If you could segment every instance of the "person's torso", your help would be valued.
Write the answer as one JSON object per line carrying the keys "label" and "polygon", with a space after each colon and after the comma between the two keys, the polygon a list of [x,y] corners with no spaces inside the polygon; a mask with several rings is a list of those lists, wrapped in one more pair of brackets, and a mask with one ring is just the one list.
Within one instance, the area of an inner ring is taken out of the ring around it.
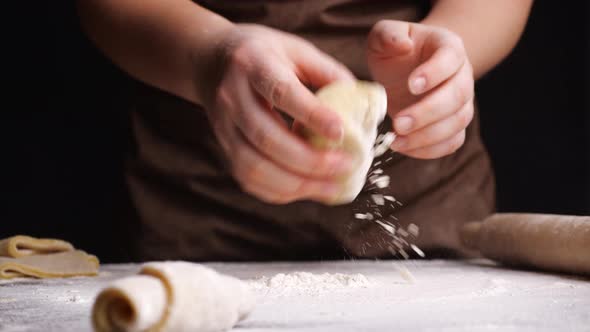
{"label": "person's torso", "polygon": [[[127,176],[133,207],[139,221],[137,236],[138,259],[237,260],[304,259],[345,257],[392,257],[391,239],[381,226],[373,221],[355,219],[353,214],[367,211],[372,192],[365,189],[352,204],[332,207],[308,201],[282,205],[269,205],[241,191],[225,165],[221,150],[213,135],[204,112],[199,107],[151,88],[143,87],[138,94],[136,106],[132,112],[132,126],[135,149],[129,156]],[[493,178],[486,152],[481,142],[476,119],[468,129],[468,137],[464,146],[451,156],[435,160],[417,160],[391,153],[382,157],[380,166],[391,178],[391,185],[379,193],[396,197],[402,204],[388,204],[380,208],[380,213],[402,227],[414,223],[420,226],[421,234],[416,243],[427,251],[443,250],[466,255],[457,236],[457,227],[466,221],[483,218],[493,210]],[[297,0],[236,1],[202,0],[200,4],[234,21],[262,24],[302,36],[346,65],[361,79],[370,79],[365,58],[366,37],[373,24],[382,19],[417,21],[425,14],[425,1]],[[389,119],[381,130],[390,129]]]}

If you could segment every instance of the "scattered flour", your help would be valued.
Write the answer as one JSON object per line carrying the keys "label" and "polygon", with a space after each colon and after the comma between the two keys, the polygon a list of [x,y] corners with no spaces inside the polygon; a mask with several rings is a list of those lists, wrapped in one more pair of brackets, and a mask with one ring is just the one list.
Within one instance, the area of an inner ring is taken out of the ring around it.
{"label": "scattered flour", "polygon": [[[373,163],[373,168],[368,174],[364,190],[369,193],[369,199],[366,200],[366,208],[364,207],[360,210],[355,211],[354,218],[373,222],[380,226],[389,237],[387,250],[396,257],[406,259],[410,258],[409,250],[413,251],[420,257],[424,258],[427,255],[413,242],[419,237],[419,227],[415,224],[411,223],[405,228],[399,223],[397,218],[390,212],[391,208],[395,209],[403,204],[391,195],[386,195],[379,191],[389,187],[391,179],[388,175],[384,174],[384,170],[376,167],[391,160],[391,156],[384,161],[380,160]],[[385,152],[390,151],[390,146],[397,136],[392,132],[388,132],[377,137],[374,148],[376,157],[383,155]],[[372,245],[366,242],[361,250],[366,253],[366,248]],[[388,209],[387,213],[383,209]]]}
{"label": "scattered flour", "polygon": [[508,288],[510,284],[507,280],[499,278],[493,278],[489,280],[483,285],[482,289],[477,291],[475,295],[482,296],[493,296],[509,292],[509,288]]}
{"label": "scattered flour", "polygon": [[286,274],[280,273],[271,277],[265,276],[249,281],[249,284],[254,291],[264,293],[266,295],[278,297],[298,295],[311,296],[316,296],[321,295],[327,292],[343,291],[347,291],[360,288],[366,288],[370,287],[374,284],[364,274],[353,274],[331,273],[316,274],[308,272],[294,272]]}
{"label": "scattered flour", "polygon": [[378,157],[382,155],[386,152],[389,151],[391,145],[394,141],[396,137],[395,133],[391,132],[386,132],[388,133],[378,135],[376,139],[374,150],[374,157]]}
{"label": "scattered flour", "polygon": [[376,174],[369,176],[368,180],[370,184],[375,186],[377,188],[382,189],[388,187],[390,183],[390,177],[387,175],[383,175]]}
{"label": "scattered flour", "polygon": [[404,280],[411,284],[413,284],[417,281],[416,280],[413,274],[404,266],[395,264],[394,266],[395,268],[400,274]]}

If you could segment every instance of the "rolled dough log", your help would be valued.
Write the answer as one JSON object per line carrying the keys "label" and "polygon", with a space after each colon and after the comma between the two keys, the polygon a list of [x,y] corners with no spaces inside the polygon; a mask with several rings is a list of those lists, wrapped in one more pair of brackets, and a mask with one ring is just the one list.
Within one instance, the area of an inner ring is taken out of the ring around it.
{"label": "rolled dough log", "polygon": [[48,254],[69,251],[73,251],[74,249],[73,245],[65,241],[54,239],[40,239],[22,235],[18,235],[6,239],[0,240],[0,256],[17,258],[25,256]]}
{"label": "rolled dough log", "polygon": [[521,266],[545,270],[578,274],[590,274],[590,217],[513,213],[511,214],[497,214],[493,215],[482,222],[473,222],[464,225],[461,231],[461,238],[466,246],[480,251],[483,256],[508,265]]}
{"label": "rolled dough log", "polygon": [[51,278],[81,276],[93,276],[98,274],[99,262],[97,257],[78,250],[59,253],[43,255],[24,256],[18,258],[0,257],[0,279],[8,279],[20,277]]}
{"label": "rolled dough log", "polygon": [[338,81],[319,90],[316,94],[319,100],[331,109],[339,114],[343,123],[344,135],[342,141],[330,141],[304,128],[300,130],[301,135],[315,146],[321,148],[341,148],[354,158],[354,165],[351,172],[340,179],[343,189],[337,197],[330,201],[325,203],[334,205],[350,203],[355,199],[364,186],[367,174],[372,163],[374,154],[373,150],[379,125],[385,118],[387,106],[387,96],[384,88],[376,83],[360,81]]}
{"label": "rolled dough log", "polygon": [[245,318],[254,307],[254,298],[246,284],[238,279],[220,274],[209,268],[196,264],[184,262],[159,262],[144,264],[139,275],[129,277],[116,281],[100,292],[94,304],[92,316],[95,331],[224,331],[230,329],[239,321]]}

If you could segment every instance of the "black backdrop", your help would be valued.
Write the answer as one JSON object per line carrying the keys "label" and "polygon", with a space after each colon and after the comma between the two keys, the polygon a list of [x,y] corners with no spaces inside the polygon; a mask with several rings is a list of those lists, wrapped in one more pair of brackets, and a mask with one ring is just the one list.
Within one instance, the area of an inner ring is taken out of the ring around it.
{"label": "black backdrop", "polygon": [[[114,229],[113,212],[124,193],[121,168],[128,130],[124,111],[127,107],[126,95],[132,81],[103,59],[84,38],[77,25],[70,1],[57,1],[34,8],[17,10],[14,15],[20,19],[10,28],[9,37],[3,43],[5,93],[2,126],[2,163],[0,175],[5,195],[0,206],[0,238],[16,233],[66,238],[92,252],[109,257],[100,243],[111,236]],[[514,53],[500,66],[477,84],[484,139],[491,153],[497,176],[498,206],[501,211],[528,211],[579,214],[590,214],[590,135],[588,46],[590,29],[584,22],[589,13],[584,0],[560,5],[550,1],[537,1],[524,36]]]}
{"label": "black backdrop", "polygon": [[587,2],[570,2],[566,5],[559,5],[550,1],[536,1],[524,36],[512,55],[493,72],[479,82],[478,90],[482,113],[483,136],[492,156],[497,176],[498,209],[506,211],[529,211],[580,214],[590,214],[590,100],[587,95],[590,91],[588,78],[590,30],[587,20],[589,14]]}

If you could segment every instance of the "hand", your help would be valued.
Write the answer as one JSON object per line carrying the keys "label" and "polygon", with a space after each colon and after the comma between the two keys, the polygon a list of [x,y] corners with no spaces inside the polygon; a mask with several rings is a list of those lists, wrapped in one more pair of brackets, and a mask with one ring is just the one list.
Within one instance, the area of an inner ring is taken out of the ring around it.
{"label": "hand", "polygon": [[348,171],[352,163],[348,156],[338,151],[322,151],[313,148],[292,132],[275,108],[287,113],[299,123],[330,139],[339,139],[342,135],[342,124],[337,114],[323,106],[306,85],[320,87],[336,80],[353,78],[352,74],[340,64],[305,41],[292,35],[256,25],[235,25],[217,45],[221,63],[218,75],[220,79],[209,99],[204,103],[214,132],[231,165],[233,175],[244,190],[269,203],[282,204],[302,199],[325,201],[334,197],[340,190],[336,177]]}
{"label": "hand", "polygon": [[409,156],[422,159],[433,159],[451,154],[463,145],[465,138],[465,129],[472,120],[474,112],[474,86],[473,71],[460,37],[448,30],[436,27],[399,21],[384,20],[377,23],[370,33],[368,40],[368,64],[374,79],[384,85],[388,92],[388,113],[392,118],[394,130],[398,136],[391,149]]}

